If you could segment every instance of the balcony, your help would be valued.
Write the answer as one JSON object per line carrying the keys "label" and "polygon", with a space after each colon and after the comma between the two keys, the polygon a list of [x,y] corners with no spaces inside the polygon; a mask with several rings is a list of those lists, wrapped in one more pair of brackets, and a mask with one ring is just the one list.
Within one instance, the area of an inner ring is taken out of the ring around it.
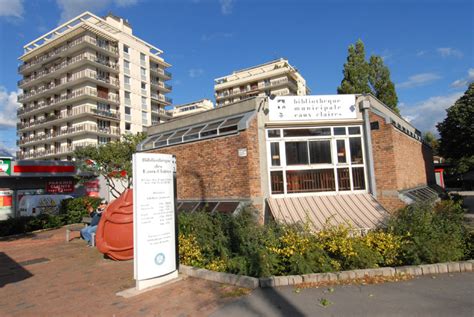
{"label": "balcony", "polygon": [[150,67],[150,71],[154,73],[159,75],[159,77],[164,78],[166,80],[168,80],[172,78],[172,74],[169,72],[164,70],[164,69],[154,66],[156,67],[151,66],[153,67]]}
{"label": "balcony", "polygon": [[97,72],[90,70],[84,70],[74,74],[68,78],[65,77],[61,78],[59,82],[52,82],[48,84],[45,84],[39,87],[35,90],[31,90],[27,93],[22,94],[18,95],[18,102],[24,103],[28,101],[58,90],[63,89],[71,83],[82,80],[91,80],[99,84],[106,84],[107,87],[118,89],[119,87],[119,79],[112,77],[102,77],[96,74]]}
{"label": "balcony", "polygon": [[158,88],[158,90],[159,90],[164,93],[168,93],[171,92],[172,88],[172,86],[164,83],[164,82],[156,80],[151,80],[150,84]]}
{"label": "balcony", "polygon": [[166,97],[164,95],[153,92],[151,92],[151,99],[152,99],[164,102],[168,104],[171,104],[172,102],[172,98]]}
{"label": "balcony", "polygon": [[18,152],[17,158],[21,160],[22,159],[30,159],[45,158],[50,156],[63,155],[69,154],[73,152],[77,149],[88,146],[97,146],[97,142],[82,142],[66,146],[62,146],[58,148],[46,150],[40,150],[32,151],[25,153]]}
{"label": "balcony", "polygon": [[69,69],[76,65],[78,65],[82,62],[89,62],[96,66],[98,64],[107,68],[112,71],[118,72],[119,68],[117,63],[113,63],[109,61],[98,58],[92,55],[87,53],[83,53],[83,54],[76,56],[69,61],[64,61],[57,65],[39,71],[36,75],[32,75],[19,81],[18,82],[18,87],[23,88],[29,86],[34,83],[39,82],[40,78],[41,79],[47,78],[54,73],[55,76],[60,74],[56,72]]}
{"label": "balcony", "polygon": [[85,35],[78,38],[70,43],[60,46],[54,49],[49,52],[38,57],[34,58],[30,61],[22,65],[20,65],[18,69],[19,73],[22,73],[28,70],[35,68],[35,66],[39,66],[55,58],[63,56],[65,52],[72,48],[78,47],[82,44],[88,44],[94,46],[94,48],[99,48],[99,49],[112,54],[115,56],[118,56],[118,47],[103,43],[92,37],[88,35]]}
{"label": "balcony", "polygon": [[62,104],[81,97],[92,97],[100,101],[104,101],[104,100],[118,104],[119,102],[119,94],[110,93],[107,95],[103,94],[99,94],[95,88],[85,87],[84,88],[78,89],[68,94],[64,94],[57,98],[51,97],[45,102],[40,102],[36,105],[24,107],[18,110],[18,116],[25,114],[31,115],[33,111],[36,113],[40,111],[38,110],[44,109],[49,107],[58,106]]}
{"label": "balcony", "polygon": [[96,126],[98,125],[87,123],[82,124],[71,127],[66,129],[62,129],[56,132],[49,133],[23,138],[19,140],[18,145],[32,145],[38,143],[44,144],[46,139],[49,143],[50,142],[67,137],[71,137],[78,134],[89,133],[110,135],[120,137],[120,128],[116,127],[100,128]]}

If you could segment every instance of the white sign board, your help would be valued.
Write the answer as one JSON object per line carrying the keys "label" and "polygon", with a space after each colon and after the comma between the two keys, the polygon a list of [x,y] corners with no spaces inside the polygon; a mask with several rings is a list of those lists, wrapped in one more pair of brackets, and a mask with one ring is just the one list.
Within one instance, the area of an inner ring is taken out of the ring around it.
{"label": "white sign board", "polygon": [[355,95],[317,95],[313,96],[277,96],[273,100],[269,99],[269,121],[303,121],[326,120],[357,119],[357,109],[355,103]]}
{"label": "white sign board", "polygon": [[144,153],[135,153],[133,157],[133,184],[134,220],[134,273],[138,289],[139,281],[157,278],[175,272],[177,277],[177,269],[176,226],[174,177],[176,170],[176,161],[174,156],[166,154]]}

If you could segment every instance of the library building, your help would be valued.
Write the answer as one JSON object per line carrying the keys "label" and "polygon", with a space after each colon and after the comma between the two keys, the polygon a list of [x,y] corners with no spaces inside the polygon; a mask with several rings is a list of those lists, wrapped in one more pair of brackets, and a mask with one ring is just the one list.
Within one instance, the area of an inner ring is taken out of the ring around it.
{"label": "library building", "polygon": [[204,210],[212,212],[234,213],[249,204],[259,210],[260,220],[263,224],[271,218],[287,224],[307,220],[315,231],[327,224],[347,223],[359,230],[369,230],[383,224],[390,212],[419,200],[435,200],[438,194],[431,186],[436,183],[431,148],[422,142],[421,132],[373,96],[369,95],[328,95],[255,97],[153,126],[148,129],[148,137],[137,147],[139,152],[175,154],[177,161],[178,212],[189,212]]}

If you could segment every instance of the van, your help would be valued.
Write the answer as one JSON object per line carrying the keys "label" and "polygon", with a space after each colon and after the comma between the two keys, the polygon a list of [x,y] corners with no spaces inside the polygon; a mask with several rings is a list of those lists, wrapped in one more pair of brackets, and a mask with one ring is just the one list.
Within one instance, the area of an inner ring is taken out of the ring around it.
{"label": "van", "polygon": [[58,214],[62,200],[66,199],[73,198],[72,196],[68,195],[25,195],[20,199],[18,211],[19,209],[20,216],[36,216],[43,213],[52,214]]}

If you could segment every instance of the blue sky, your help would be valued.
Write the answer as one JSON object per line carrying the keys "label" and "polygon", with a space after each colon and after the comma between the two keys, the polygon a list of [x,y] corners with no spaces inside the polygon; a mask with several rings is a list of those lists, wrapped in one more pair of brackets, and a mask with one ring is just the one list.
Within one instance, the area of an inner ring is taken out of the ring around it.
{"label": "blue sky", "polygon": [[205,97],[213,100],[213,80],[237,70],[284,56],[303,74],[313,94],[334,94],[342,78],[342,68],[347,56],[347,46],[361,38],[365,44],[367,57],[373,54],[381,55],[390,69],[392,78],[396,85],[401,113],[422,131],[435,130],[434,125],[445,117],[445,109],[463,94],[469,81],[474,81],[474,34],[473,1],[449,0],[394,1],[372,0],[361,1],[351,0],[320,1],[276,0],[40,0],[0,0],[0,148],[15,149],[15,137],[17,81],[21,78],[16,72],[23,45],[86,10],[102,16],[110,11],[129,20],[136,35],[162,49],[165,60],[172,64],[173,90],[170,96],[176,105]]}

